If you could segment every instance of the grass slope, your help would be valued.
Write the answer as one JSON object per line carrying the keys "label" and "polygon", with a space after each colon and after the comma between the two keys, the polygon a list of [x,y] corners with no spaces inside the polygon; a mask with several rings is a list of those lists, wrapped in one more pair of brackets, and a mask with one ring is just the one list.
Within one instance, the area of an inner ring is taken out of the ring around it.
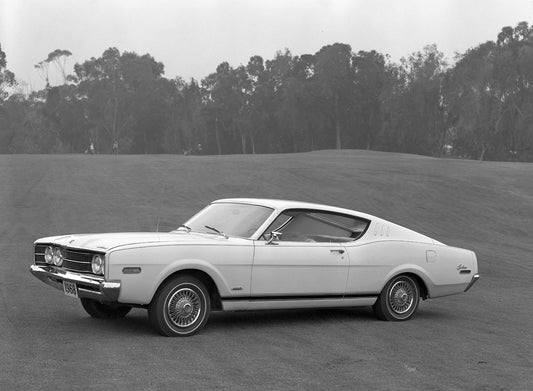
{"label": "grass slope", "polygon": [[[0,156],[0,290],[3,308],[0,312],[0,389],[102,389],[114,384],[116,389],[320,389],[388,389],[406,387],[413,389],[529,389],[533,387],[531,285],[533,273],[531,229],[533,218],[533,166],[529,164],[444,160],[417,156],[359,151],[325,151],[301,154],[248,156],[91,156],[81,155],[43,156]],[[124,321],[102,322],[88,318],[77,302],[35,280],[27,271],[32,257],[32,241],[39,237],[67,233],[155,230],[159,215],[161,231],[172,229],[211,200],[225,197],[261,197],[295,199],[329,204],[363,211],[399,223],[450,245],[472,249],[477,252],[482,278],[469,293],[422,303],[418,315],[412,321],[401,323],[378,322],[369,309],[290,311],[214,314],[203,334],[187,339],[158,338],[149,328],[144,311],[135,310]]]}

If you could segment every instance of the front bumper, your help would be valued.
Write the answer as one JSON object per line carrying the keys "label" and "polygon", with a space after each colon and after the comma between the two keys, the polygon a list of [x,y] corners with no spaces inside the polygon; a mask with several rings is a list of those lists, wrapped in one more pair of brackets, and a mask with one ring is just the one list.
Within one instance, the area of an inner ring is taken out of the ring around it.
{"label": "front bumper", "polygon": [[480,275],[479,274],[475,274],[472,278],[471,282],[469,284],[464,291],[465,292],[467,292],[474,284],[480,277]]}
{"label": "front bumper", "polygon": [[117,302],[120,292],[121,285],[119,281],[105,281],[103,277],[92,276],[65,271],[53,266],[35,265],[30,265],[30,272],[36,277],[45,283],[59,290],[63,290],[63,280],[76,283],[78,290],[78,297],[93,299],[103,302]]}

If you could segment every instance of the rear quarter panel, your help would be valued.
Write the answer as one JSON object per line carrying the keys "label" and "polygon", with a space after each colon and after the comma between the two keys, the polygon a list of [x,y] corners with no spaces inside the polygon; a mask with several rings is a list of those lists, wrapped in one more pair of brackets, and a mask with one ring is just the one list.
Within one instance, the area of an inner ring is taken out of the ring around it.
{"label": "rear quarter panel", "polygon": [[[389,239],[385,240],[378,240],[346,246],[350,264],[346,294],[372,294],[379,293],[390,279],[397,275],[405,273],[413,273],[420,277],[428,289],[428,293],[431,298],[463,292],[473,276],[477,271],[477,263],[474,252],[467,250],[438,244],[414,242]],[[462,265],[472,272],[469,274],[461,274],[458,265]]]}

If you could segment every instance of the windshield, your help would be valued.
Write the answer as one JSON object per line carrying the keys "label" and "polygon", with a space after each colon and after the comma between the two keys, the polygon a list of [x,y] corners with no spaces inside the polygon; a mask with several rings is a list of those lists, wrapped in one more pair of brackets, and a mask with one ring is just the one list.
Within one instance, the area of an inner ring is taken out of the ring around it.
{"label": "windshield", "polygon": [[253,235],[271,214],[273,209],[261,206],[235,203],[216,203],[208,206],[201,211],[184,224],[181,228],[197,232],[216,234],[216,230],[225,235],[247,238]]}

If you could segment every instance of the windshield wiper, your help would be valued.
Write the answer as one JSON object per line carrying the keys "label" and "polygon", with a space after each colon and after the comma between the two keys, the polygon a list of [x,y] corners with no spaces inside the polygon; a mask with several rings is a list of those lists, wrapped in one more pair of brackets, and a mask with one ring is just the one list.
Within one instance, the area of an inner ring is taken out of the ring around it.
{"label": "windshield wiper", "polygon": [[178,229],[180,228],[184,228],[188,231],[186,232],[189,233],[193,230],[190,227],[184,224],[181,224],[178,228]]}
{"label": "windshield wiper", "polygon": [[206,228],[215,232],[220,235],[225,237],[227,239],[229,238],[225,233],[221,231],[216,228],[205,225],[205,229]]}

